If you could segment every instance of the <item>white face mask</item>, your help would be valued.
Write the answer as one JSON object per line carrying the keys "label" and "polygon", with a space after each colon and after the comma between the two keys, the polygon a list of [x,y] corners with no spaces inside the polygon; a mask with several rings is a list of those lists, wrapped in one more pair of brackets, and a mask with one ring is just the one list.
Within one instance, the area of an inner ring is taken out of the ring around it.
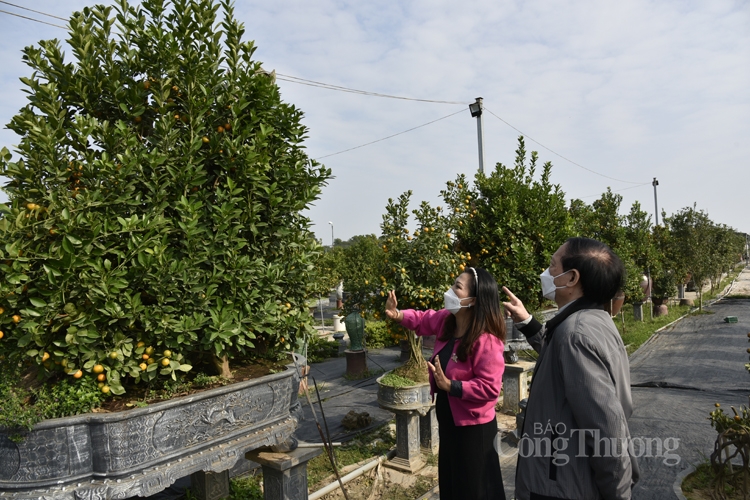
{"label": "white face mask", "polygon": [[454,290],[451,287],[444,295],[444,308],[449,311],[454,315],[458,313],[461,308],[467,308],[472,306],[474,304],[467,305],[465,306],[461,305],[461,301],[464,300],[474,298],[472,297],[468,297],[461,299],[456,295]]}
{"label": "white face mask", "polygon": [[556,276],[552,276],[550,272],[548,267],[540,276],[542,291],[544,297],[552,301],[555,301],[556,289],[561,288],[565,288],[568,286],[561,286],[559,287],[555,285],[554,280],[558,277],[563,275],[571,271],[571,270],[562,273]]}

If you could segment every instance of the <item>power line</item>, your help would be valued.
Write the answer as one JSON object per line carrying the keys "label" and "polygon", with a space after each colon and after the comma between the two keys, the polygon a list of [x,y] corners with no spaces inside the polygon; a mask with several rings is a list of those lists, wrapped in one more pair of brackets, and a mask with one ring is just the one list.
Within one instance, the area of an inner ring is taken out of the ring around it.
{"label": "power line", "polygon": [[466,111],[462,109],[458,111],[437,119],[412,128],[408,129],[386,137],[373,141],[354,147],[350,148],[334,153],[326,155],[316,158],[318,160],[340,154],[357,149],[389,139],[406,133],[426,126],[437,122]]}
{"label": "power line", "polygon": [[371,96],[395,99],[422,102],[431,103],[469,105],[469,102],[455,101],[450,101],[414,98],[379,93],[375,92],[361,90],[315,81],[293,76],[276,73],[277,79],[288,82],[326,89]]}
{"label": "power line", "polygon": [[68,19],[54,15],[32,9],[22,6],[18,5],[2,0],[0,0],[0,3],[8,5],[14,7],[32,12],[53,18],[61,20],[67,22]]}
{"label": "power line", "polygon": [[64,29],[68,30],[67,29],[67,27],[51,23],[33,18],[25,16],[15,13],[7,11],[0,9],[0,13],[2,13],[14,16],[28,20],[48,25]]}
{"label": "power line", "polygon": [[[614,193],[636,188],[641,187],[646,185],[650,185],[651,184],[647,182],[647,183],[640,184],[617,190],[611,191]],[[597,194],[580,197],[577,199],[581,199],[590,198],[596,196],[601,196],[601,193]]]}
{"label": "power line", "polygon": [[[420,102],[458,105],[466,105],[466,102],[423,99],[392,95],[355,89],[284,74],[276,73],[276,78],[282,81],[331,90],[370,96]],[[595,171],[575,162],[551,149],[523,132],[484,106],[485,110],[508,126],[543,148],[574,165],[591,173],[614,181],[632,184],[638,187],[649,183],[638,183],[615,178]],[[317,158],[318,160],[350,151],[392,138],[458,114],[461,110],[438,119],[386,137],[351,148]],[[3,13],[51,26],[67,29],[67,27],[47,22],[0,9],[0,13]],[[4,0],[0,0],[1,3],[50,17],[66,21],[67,19],[11,3]]]}
{"label": "power line", "polygon": [[484,106],[484,110],[488,112],[504,123],[530,140],[559,157],[578,167],[596,175],[619,182],[631,184],[637,184],[634,187],[640,186],[649,183],[641,183],[619,179],[602,174],[571,160],[551,149],[526,134],[503,119]]}

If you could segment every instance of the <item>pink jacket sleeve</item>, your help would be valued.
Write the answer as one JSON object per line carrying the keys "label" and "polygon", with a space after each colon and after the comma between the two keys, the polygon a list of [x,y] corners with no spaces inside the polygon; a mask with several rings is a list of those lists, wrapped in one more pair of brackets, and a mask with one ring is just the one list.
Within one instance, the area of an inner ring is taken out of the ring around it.
{"label": "pink jacket sleeve", "polygon": [[451,313],[445,309],[436,311],[434,310],[421,311],[410,309],[402,310],[404,317],[400,324],[407,329],[415,331],[417,336],[427,336],[438,335],[442,330],[445,319]]}
{"label": "pink jacket sleeve", "polygon": [[484,401],[497,399],[502,386],[502,378],[505,364],[503,355],[504,347],[502,341],[493,335],[485,333],[476,340],[471,358],[473,359],[473,377],[468,380],[462,381],[462,400],[471,401]]}

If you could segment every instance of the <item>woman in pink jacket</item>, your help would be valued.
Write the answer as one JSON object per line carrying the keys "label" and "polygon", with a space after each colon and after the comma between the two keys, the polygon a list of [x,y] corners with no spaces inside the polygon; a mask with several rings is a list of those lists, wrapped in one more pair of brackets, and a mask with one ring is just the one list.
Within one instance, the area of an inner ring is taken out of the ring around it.
{"label": "woman in pink jacket", "polygon": [[495,407],[501,387],[504,363],[505,322],[501,313],[497,282],[487,270],[467,267],[445,294],[445,309],[438,311],[398,310],[395,291],[388,292],[385,315],[421,336],[437,335],[434,351],[428,363],[432,393],[437,394],[436,411],[439,427],[440,448],[438,466],[440,500],[452,499],[473,500],[505,499],[498,454],[494,446],[497,430]]}

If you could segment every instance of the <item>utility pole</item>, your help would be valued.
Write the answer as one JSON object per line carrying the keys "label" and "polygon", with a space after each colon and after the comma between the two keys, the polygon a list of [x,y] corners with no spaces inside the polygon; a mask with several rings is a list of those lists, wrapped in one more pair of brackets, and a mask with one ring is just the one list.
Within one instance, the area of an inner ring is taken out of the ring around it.
{"label": "utility pole", "polygon": [[484,147],[482,119],[483,99],[482,97],[477,97],[475,102],[469,105],[471,116],[477,118],[478,149],[479,163],[479,172],[484,174]]}
{"label": "utility pole", "polygon": [[327,223],[331,226],[332,236],[332,245],[331,247],[333,250],[335,242],[334,235],[334,224],[330,221]]}
{"label": "utility pole", "polygon": [[657,187],[659,184],[658,180],[654,176],[652,184],[654,188],[655,211],[655,225],[658,226],[659,224],[658,204],[657,199]]}

